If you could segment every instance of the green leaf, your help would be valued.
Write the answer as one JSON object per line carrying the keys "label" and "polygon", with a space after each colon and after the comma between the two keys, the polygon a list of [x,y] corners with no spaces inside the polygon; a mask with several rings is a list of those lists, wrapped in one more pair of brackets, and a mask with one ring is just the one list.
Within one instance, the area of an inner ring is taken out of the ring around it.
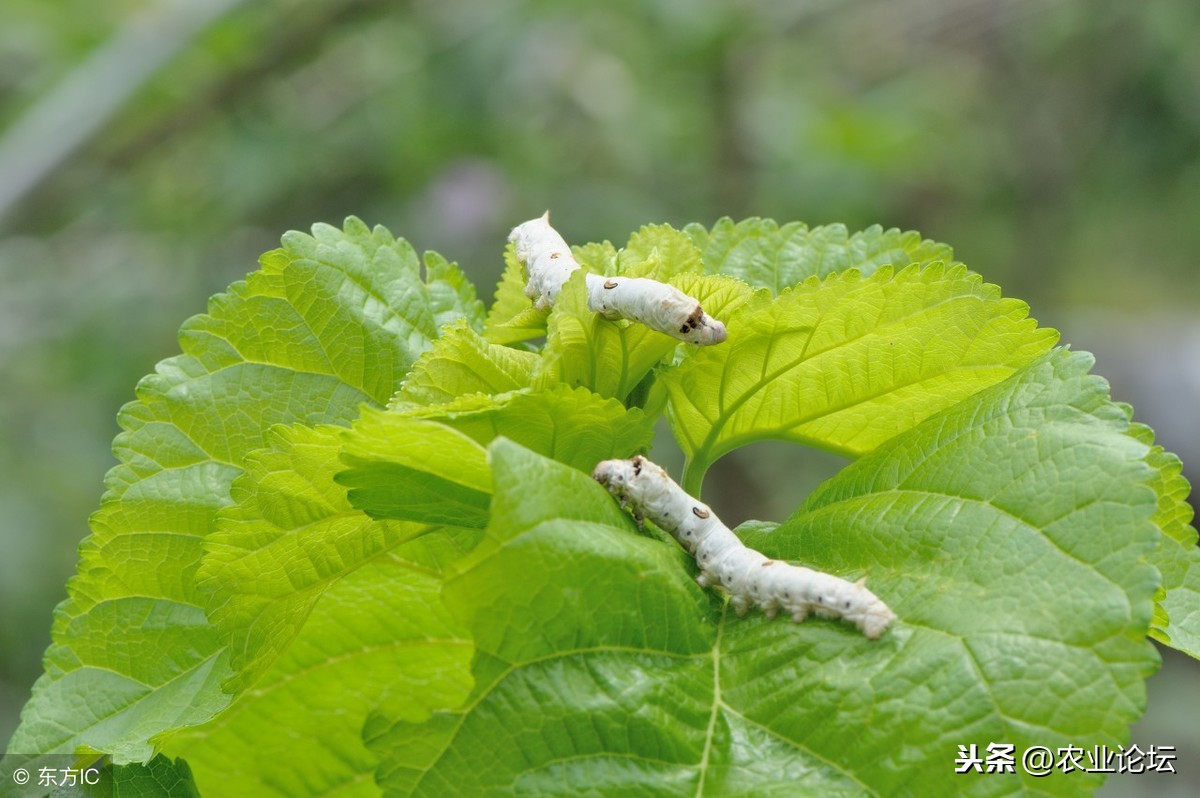
{"label": "green leaf", "polygon": [[572,247],[572,253],[582,268],[589,272],[609,276],[615,275],[617,271],[617,260],[618,254],[611,242],[606,241],[598,243],[594,242]]}
{"label": "green leaf", "polygon": [[705,272],[701,254],[688,234],[665,225],[646,225],[632,235],[627,245],[618,255],[618,268],[616,273],[631,277],[642,277],[665,281],[679,274],[700,274]]}
{"label": "green leaf", "polygon": [[101,793],[112,798],[200,798],[200,793],[193,780],[191,770],[183,760],[172,760],[159,754],[148,763],[113,767],[112,772],[112,793]]}
{"label": "green leaf", "polygon": [[[1127,726],[1145,709],[1144,678],[1157,668],[1157,656],[1142,640],[1151,615],[1157,575],[1143,563],[1155,545],[1155,471],[1147,466],[1148,446],[1132,439],[1122,410],[1108,400],[1106,382],[1088,374],[1092,356],[1058,349],[1004,382],[952,408],[852,465],[812,495],[797,514],[773,533],[748,535],[746,541],[770,556],[784,553],[845,574],[861,567],[911,632],[906,654],[888,663],[889,678],[920,690],[906,699],[899,688],[888,691],[896,705],[921,701],[905,722],[904,741],[932,780],[939,765],[938,744],[1012,742],[1018,752],[1029,746],[1115,746],[1128,740]],[[1060,772],[1043,781],[1018,770],[1024,790],[1041,794],[1090,794],[1103,776]],[[991,792],[993,775],[951,782],[964,794]],[[820,700],[804,710],[815,715],[830,708]],[[883,795],[897,790],[899,781],[881,782]],[[870,747],[883,741],[860,738],[855,745]],[[955,697],[938,709],[938,693]]]}
{"label": "green leaf", "polygon": [[1149,560],[1160,568],[1163,574],[1163,586],[1167,594],[1159,602],[1167,617],[1167,623],[1157,624],[1151,634],[1155,639],[1200,660],[1200,552],[1194,542],[1190,546],[1165,538],[1160,543],[1160,548]]}
{"label": "green leaf", "polygon": [[775,295],[814,276],[821,278],[854,268],[867,277],[882,266],[891,265],[898,271],[908,265],[952,261],[952,248],[923,238],[914,231],[885,230],[877,225],[850,235],[844,225],[836,224],[811,228],[798,221],[780,226],[771,219],[750,218],[736,224],[727,217],[718,221],[710,231],[695,223],[685,229],[702,253],[706,271],[737,277],[758,288],[767,288]]}
{"label": "green leaf", "polygon": [[524,266],[516,259],[514,247],[510,242],[504,252],[505,268],[497,289],[492,307],[488,311],[483,335],[490,343],[501,344],[516,343],[545,335],[548,311],[536,310],[524,291],[527,280]]}
{"label": "green leaf", "polygon": [[470,689],[471,642],[449,616],[440,598],[442,568],[474,542],[471,535],[390,521],[374,521],[349,505],[344,488],[334,482],[344,430],[335,427],[275,429],[272,448],[250,454],[246,473],[233,484],[237,505],[222,514],[219,530],[211,536],[199,578],[210,594],[212,615],[239,671],[229,686],[243,689],[233,706],[203,726],[178,732],[167,742],[168,751],[188,758],[202,787],[221,795],[271,796],[375,795],[371,774],[378,762],[359,741],[365,715],[398,685],[404,686],[405,718],[422,719],[434,708],[459,703]]}
{"label": "green leaf", "polygon": [[518,390],[531,384],[538,357],[535,353],[489,343],[477,334],[463,321],[446,329],[430,350],[421,356],[388,406],[401,409],[409,405],[431,405],[448,403],[464,395],[479,393],[491,395]]}
{"label": "green leaf", "polygon": [[217,529],[206,541],[204,558],[196,578],[206,595],[208,615],[228,646],[234,675],[225,684],[226,689],[238,692],[256,681],[299,633],[317,601],[331,584],[403,542],[429,530],[425,525],[374,521],[350,505],[344,488],[333,482],[340,463],[343,427],[277,427],[271,432],[271,447],[253,452],[245,458],[246,471],[232,483],[234,505],[221,512]]}
{"label": "green leaf", "polygon": [[463,708],[441,711],[423,725],[377,713],[364,727],[369,746],[381,756],[380,781],[388,795],[494,794],[817,795],[897,795],[1091,794],[1102,775],[1057,772],[1045,778],[952,773],[959,744],[1014,743],[1017,753],[1032,745],[1117,746],[1145,705],[1144,679],[1157,668],[1157,654],[1146,641],[1158,576],[1143,560],[1156,546],[1154,472],[1102,380],[1087,375],[1090,357],[1059,350],[881,446],[826,484],[784,526],[747,533],[767,553],[853,578],[864,575],[900,618],[880,641],[870,641],[846,624],[814,618],[798,626],[756,614],[740,620],[686,576],[679,547],[640,536],[604,492],[578,473],[499,441],[491,449],[496,495],[486,537],[447,581],[446,601],[476,637],[475,688]]}
{"label": "green leaf", "polygon": [[866,278],[853,271],[821,280],[813,278],[773,299],[762,291],[728,318],[729,342],[697,352],[664,376],[672,430],[688,458],[683,487],[698,495],[705,470],[720,456],[740,446],[762,439],[784,439],[851,456],[861,455],[931,415],[1008,376],[1052,346],[1058,334],[1028,319],[1026,303],[1001,297],[999,289],[961,267],[912,267],[896,273],[887,267]]}
{"label": "green leaf", "polygon": [[502,436],[538,453],[588,473],[603,459],[628,456],[648,449],[653,437],[653,419],[638,408],[627,408],[616,400],[604,398],[585,389],[560,385],[542,393],[524,391],[493,397],[467,397],[446,405],[415,409],[407,412],[408,417],[436,421],[459,431],[483,446]]}
{"label": "green leaf", "polygon": [[203,722],[226,708],[234,697],[220,688],[232,673],[224,645],[204,614],[205,599],[193,582],[207,535],[215,529],[218,511],[231,503],[229,491],[247,453],[270,443],[266,431],[274,424],[347,424],[362,403],[383,404],[444,323],[461,313],[474,318],[479,311],[458,271],[438,260],[431,261],[427,283],[413,249],[381,228],[370,229],[352,217],[343,231],[326,225],[314,226],[312,237],[292,232],[283,237],[283,248],[263,255],[261,269],[210,301],[209,312],[186,321],[179,335],[183,354],[165,361],[138,385],[137,400],[121,410],[114,450],[120,461],[106,479],[108,491],[92,521],[93,534],[81,545],[79,572],[68,584],[68,598],[57,610],[45,668],[9,747],[15,753],[69,753],[82,746],[112,754],[116,762],[147,761],[170,730]]}
{"label": "green leaf", "polygon": [[366,411],[346,435],[343,459],[350,467],[338,476],[338,482],[351,487],[350,502],[372,516],[480,528],[487,524],[492,479],[483,447],[500,436],[589,474],[599,460],[628,456],[648,448],[653,436],[652,422],[640,409],[627,409],[615,400],[602,398],[585,390],[560,386],[546,393],[519,392],[493,397],[475,395],[447,405],[396,412]]}
{"label": "green leaf", "polygon": [[[1162,573],[1164,595],[1159,602],[1165,618],[1157,620],[1150,635],[1163,643],[1200,659],[1200,549],[1197,545],[1197,532],[1190,524],[1194,512],[1187,500],[1191,487],[1182,473],[1182,464],[1178,457],[1154,445],[1146,459],[1156,472],[1155,488],[1158,498],[1158,507],[1154,519],[1163,534],[1158,547],[1150,560]],[[1137,436],[1148,445],[1153,442],[1153,431],[1143,425],[1134,425]]]}
{"label": "green leaf", "polygon": [[366,798],[378,794],[371,776],[379,761],[361,742],[361,729],[369,712],[399,685],[405,692],[406,718],[421,719],[434,707],[458,705],[470,689],[471,642],[441,603],[441,564],[462,552],[445,533],[432,533],[367,560],[325,588],[289,647],[231,708],[202,726],[180,731],[165,744],[168,753],[186,757],[204,794],[269,798],[336,795]]}
{"label": "green leaf", "polygon": [[429,524],[483,528],[486,523],[491,493],[491,477],[484,448],[466,435],[448,426],[395,412],[366,409],[346,436],[342,458],[349,467],[338,475],[337,482],[350,488],[348,496],[350,504],[367,512],[370,517],[404,519]]}
{"label": "green leaf", "polygon": [[446,325],[462,322],[477,332],[483,329],[486,316],[482,303],[477,299],[475,287],[457,265],[448,261],[436,252],[426,251],[423,256],[426,273],[425,288],[433,315],[435,336]]}

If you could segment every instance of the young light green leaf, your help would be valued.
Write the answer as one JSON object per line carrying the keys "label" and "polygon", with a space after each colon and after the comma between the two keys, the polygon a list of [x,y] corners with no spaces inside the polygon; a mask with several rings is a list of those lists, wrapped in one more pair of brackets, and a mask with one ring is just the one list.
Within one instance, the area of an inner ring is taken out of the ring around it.
{"label": "young light green leaf", "polygon": [[[167,753],[186,758],[204,795],[252,798],[301,798],[333,795],[363,798],[379,794],[371,778],[379,760],[362,744],[361,729],[369,712],[399,687],[406,698],[404,716],[419,720],[436,707],[459,705],[470,689],[471,640],[448,614],[441,600],[443,562],[462,553],[445,532],[435,532],[369,558],[354,551],[354,542],[345,538],[339,556],[362,562],[325,587],[290,644],[251,688],[243,692],[232,707],[202,726],[182,730],[166,742]],[[281,568],[295,562],[295,558],[279,558]],[[331,537],[329,551],[339,544]]]}
{"label": "young light green leaf", "polygon": [[[1165,618],[1157,618],[1151,633],[1154,638],[1193,657],[1200,658],[1200,549],[1197,545],[1197,532],[1190,524],[1194,514],[1187,500],[1191,487],[1182,473],[1182,464],[1178,457],[1154,445],[1146,459],[1157,475],[1154,485],[1158,499],[1158,507],[1154,519],[1163,534],[1158,547],[1150,560],[1162,573],[1164,595],[1158,603]],[[1153,443],[1153,432],[1145,425],[1133,425],[1139,439],[1148,445]]]}
{"label": "young light green leaf", "polygon": [[664,224],[645,226],[632,235],[627,245],[619,252],[617,273],[632,277],[643,277],[664,281],[681,274],[701,274],[704,270],[701,254],[688,234]]}
{"label": "young light green leaf", "polygon": [[505,269],[497,288],[493,304],[487,314],[483,335],[489,342],[497,344],[511,344],[543,336],[546,332],[546,319],[549,312],[535,309],[531,300],[524,294],[527,278],[524,266],[516,259],[514,247],[510,242],[504,252]]}
{"label": "young light green leaf", "polygon": [[426,251],[423,256],[425,268],[425,285],[430,307],[433,313],[434,331],[439,334],[443,327],[460,321],[476,332],[483,330],[486,316],[482,302],[477,299],[475,287],[457,265],[448,261],[436,252]]}
{"label": "young light green leaf", "polygon": [[217,530],[208,537],[197,581],[207,597],[208,615],[228,647],[234,674],[224,687],[236,693],[254,683],[289,645],[304,626],[314,605],[334,582],[405,541],[430,530],[424,524],[375,521],[349,505],[345,489],[333,481],[341,467],[342,427],[316,427],[278,427],[273,430],[269,448],[252,452],[245,460],[246,471],[234,481],[231,491],[235,504],[220,513]]}
{"label": "young light green leaf", "polygon": [[465,321],[447,328],[429,351],[422,355],[389,405],[393,409],[403,409],[409,406],[445,404],[465,395],[479,393],[491,395],[518,390],[530,386],[539,358],[535,353],[490,343],[473,331]]}
{"label": "young light green leaf", "polygon": [[792,519],[769,533],[761,527],[747,541],[774,557],[795,560],[850,578],[863,576],[900,616],[892,630],[875,643],[837,622],[812,618],[800,626],[756,614],[739,620],[684,575],[679,547],[639,536],[609,498],[579,474],[500,441],[491,450],[496,495],[486,537],[447,580],[446,600],[476,638],[475,689],[466,704],[416,724],[377,713],[365,726],[368,743],[381,756],[380,781],[387,795],[509,792],[686,795],[893,795],[1091,794],[1103,775],[1074,772],[1036,779],[1020,771],[1005,780],[979,772],[952,776],[958,745],[1011,742],[1018,752],[1032,745],[1117,746],[1145,705],[1144,679],[1157,667],[1157,655],[1146,641],[1158,576],[1143,560],[1156,547],[1154,472],[1100,379],[1088,376],[1089,357],[1060,350],[886,443],[821,488]]}
{"label": "young light green leaf", "polygon": [[219,530],[210,536],[200,574],[201,586],[210,593],[211,617],[229,648],[237,676],[226,685],[241,692],[235,705],[203,726],[178,732],[167,742],[171,752],[188,758],[202,787],[226,796],[373,795],[369,775],[377,763],[357,740],[367,711],[398,685],[404,685],[407,717],[423,718],[434,708],[459,702],[470,687],[471,642],[448,615],[440,599],[442,567],[474,542],[471,535],[392,521],[374,521],[349,505],[344,488],[334,482],[344,429],[337,427],[275,429],[271,449],[256,451],[247,458],[247,472],[232,485],[237,504],[222,513]]}
{"label": "young light green leaf", "polygon": [[122,409],[114,449],[120,462],[106,477],[108,492],[92,521],[93,534],[81,546],[79,574],[69,582],[67,599],[57,612],[45,669],[9,748],[15,753],[69,753],[82,746],[112,754],[118,763],[149,760],[156,741],[176,728],[203,722],[227,707],[233,697],[219,686],[232,674],[223,642],[204,616],[204,599],[193,582],[205,537],[215,528],[217,512],[230,503],[229,489],[247,453],[268,444],[267,431],[273,424],[347,424],[362,403],[384,404],[408,369],[458,309],[469,318],[478,312],[464,281],[451,266],[433,261],[427,283],[413,249],[381,228],[370,229],[357,219],[348,219],[344,231],[320,224],[310,236],[287,233],[282,248],[264,255],[261,270],[211,300],[208,313],[188,320],[179,334],[183,354],[165,361],[138,386],[137,400]]}
{"label": "young light green leaf", "polygon": [[1163,643],[1200,660],[1200,551],[1194,542],[1190,546],[1165,537],[1160,543],[1160,547],[1150,559],[1163,573],[1163,584],[1166,594],[1159,602],[1166,615],[1166,621],[1155,625],[1150,635]]}
{"label": "young light green leaf", "polygon": [[491,493],[491,476],[484,448],[468,436],[446,425],[396,412],[366,409],[344,438],[342,461],[350,467],[337,475],[337,482],[349,488],[348,498],[350,505],[363,510],[371,517],[409,520],[427,524],[482,528],[486,523]]}
{"label": "young light green leaf", "polygon": [[914,263],[951,262],[953,254],[949,246],[924,239],[914,231],[885,230],[877,225],[850,235],[845,226],[838,224],[809,228],[802,223],[794,222],[780,226],[771,219],[751,218],[735,224],[728,216],[718,221],[710,231],[694,223],[684,228],[702,253],[705,269],[710,273],[721,273],[740,278],[755,287],[767,288],[775,295],[814,276],[822,277],[855,268],[866,277],[887,264],[898,270]]}
{"label": "young light green leaf", "polygon": [[340,483],[351,487],[350,503],[374,517],[483,528],[487,524],[492,479],[483,447],[502,436],[586,473],[601,459],[627,456],[647,448],[653,437],[652,421],[639,409],[626,409],[621,403],[583,390],[559,386],[545,393],[517,392],[493,397],[474,395],[449,404],[397,412],[366,411],[346,435],[343,461],[350,466],[337,477]]}
{"label": "young light green leaf", "polygon": [[593,242],[577,246],[572,246],[572,253],[578,263],[588,272],[611,276],[617,274],[617,258],[618,254],[611,242],[606,241],[602,242]]}
{"label": "young light green leaf", "polygon": [[647,450],[653,438],[653,419],[638,408],[627,408],[614,399],[607,399],[585,389],[558,385],[545,392],[520,391],[494,397],[467,397],[446,405],[413,409],[406,414],[410,417],[436,421],[461,432],[483,446],[502,436],[538,453],[588,473],[599,460]]}
{"label": "young light green leaf", "polygon": [[887,267],[866,278],[853,271],[821,280],[813,278],[771,300],[763,291],[729,318],[729,342],[697,352],[663,376],[672,430],[688,458],[682,487],[698,495],[705,470],[720,456],[746,443],[769,438],[793,441],[852,456],[861,455],[940,410],[1012,374],[1052,346],[1058,333],[1036,327],[1024,302],[1000,297],[999,289],[961,267],[913,266],[896,273]]}

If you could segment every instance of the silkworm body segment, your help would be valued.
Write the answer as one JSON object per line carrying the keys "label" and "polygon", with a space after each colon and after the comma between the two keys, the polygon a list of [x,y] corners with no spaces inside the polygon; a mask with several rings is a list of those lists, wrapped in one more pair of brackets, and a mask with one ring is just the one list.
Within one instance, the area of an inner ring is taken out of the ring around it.
{"label": "silkworm body segment", "polygon": [[[585,276],[589,310],[611,319],[623,318],[632,320],[686,342],[701,345],[717,344],[726,340],[727,334],[724,324],[705,313],[697,301],[671,285],[647,278],[616,277],[589,274]],[[528,276],[525,292],[540,310],[552,306],[566,281],[575,270],[581,268],[564,239],[550,224],[548,213],[518,225],[510,235],[518,261],[525,264]]]}
{"label": "silkworm body segment", "polygon": [[745,546],[708,506],[687,494],[656,464],[639,455],[629,460],[606,460],[597,465],[592,476],[638,516],[648,518],[668,532],[694,557],[700,570],[696,581],[702,586],[718,586],[728,592],[737,615],[743,615],[754,605],[772,619],[781,611],[790,614],[794,622],[802,622],[809,614],[845,620],[855,625],[870,639],[878,639],[896,617],[887,605],[860,582],[851,582],[819,571],[773,559]]}

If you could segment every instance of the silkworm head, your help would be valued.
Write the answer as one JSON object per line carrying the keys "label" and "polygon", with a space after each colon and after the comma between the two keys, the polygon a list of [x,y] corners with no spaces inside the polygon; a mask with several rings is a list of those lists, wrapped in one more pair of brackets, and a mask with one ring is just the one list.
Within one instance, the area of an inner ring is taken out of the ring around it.
{"label": "silkworm head", "polygon": [[616,460],[606,460],[597,464],[592,475],[594,479],[614,494],[618,494],[626,481],[625,470],[627,466],[626,461]]}

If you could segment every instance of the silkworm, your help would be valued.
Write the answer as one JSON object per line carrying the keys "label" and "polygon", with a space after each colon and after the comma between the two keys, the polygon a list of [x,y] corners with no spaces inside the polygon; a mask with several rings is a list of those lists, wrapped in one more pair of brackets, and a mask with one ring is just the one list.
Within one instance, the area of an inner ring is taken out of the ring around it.
{"label": "silkworm", "polygon": [[784,611],[798,624],[811,614],[822,617],[839,618],[855,625],[870,639],[878,639],[896,617],[885,603],[865,587],[863,579],[853,583],[833,575],[770,558],[744,545],[708,506],[687,494],[661,467],[639,455],[629,460],[606,460],[597,465],[592,476],[640,519],[646,517],[671,534],[699,565],[697,581],[702,587],[717,586],[730,595],[730,603],[740,617],[753,606],[762,609],[769,619]]}
{"label": "silkworm", "polygon": [[[672,286],[654,279],[625,277],[615,279],[593,274],[585,274],[589,310],[611,319],[623,318],[634,321],[683,341],[699,345],[719,344],[727,339],[725,324],[705,313],[698,301]],[[580,267],[562,236],[550,226],[548,210],[543,216],[524,222],[513,229],[509,237],[514,246],[517,259],[526,266],[528,277],[525,293],[540,310],[552,306],[567,279]]]}

